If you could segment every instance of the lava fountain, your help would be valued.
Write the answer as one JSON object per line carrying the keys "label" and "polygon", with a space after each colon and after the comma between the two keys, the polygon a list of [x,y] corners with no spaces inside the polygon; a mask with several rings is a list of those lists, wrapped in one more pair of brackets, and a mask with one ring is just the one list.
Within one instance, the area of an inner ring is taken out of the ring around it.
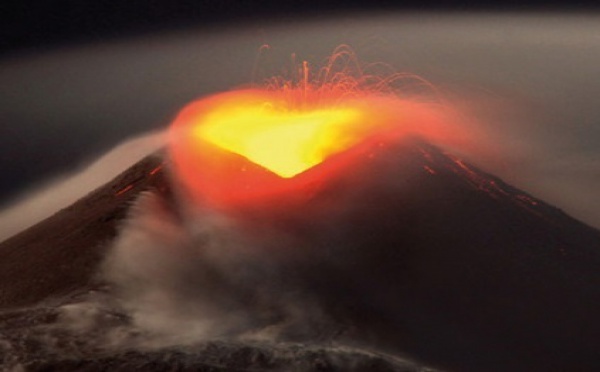
{"label": "lava fountain", "polygon": [[306,62],[300,64],[290,79],[280,76],[267,79],[261,85],[214,95],[191,103],[181,111],[170,128],[170,154],[175,175],[195,202],[216,208],[225,209],[277,200],[300,201],[340,172],[351,172],[353,164],[374,156],[378,147],[409,134],[421,135],[433,142],[455,140],[465,137],[450,122],[447,110],[439,110],[443,105],[424,99],[426,95],[414,93],[415,87],[432,93],[434,89],[426,82],[411,75],[394,73],[381,64],[360,65],[350,48],[342,46],[335,50],[324,66],[313,73]]}

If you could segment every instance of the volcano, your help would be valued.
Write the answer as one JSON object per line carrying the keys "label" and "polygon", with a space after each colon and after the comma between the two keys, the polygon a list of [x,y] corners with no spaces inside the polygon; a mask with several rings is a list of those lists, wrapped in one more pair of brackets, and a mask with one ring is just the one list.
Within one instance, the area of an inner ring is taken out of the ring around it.
{"label": "volcano", "polygon": [[[76,302],[90,293],[100,293],[110,299],[112,289],[96,274],[132,203],[145,190],[159,196],[169,208],[176,208],[176,189],[162,154],[152,155],[71,206],[0,244],[0,346],[5,364],[35,370],[44,368],[102,370],[109,368],[159,370],[176,367],[182,370],[280,370],[301,364],[300,370],[428,370],[422,364],[450,370],[521,371],[596,370],[600,365],[596,342],[600,336],[600,231],[571,218],[564,212],[448,153],[414,137],[381,149],[360,167],[315,190],[309,201],[295,210],[266,215],[258,210],[243,211],[246,218],[285,232],[303,241],[306,249],[282,264],[278,274],[285,290],[286,276],[293,276],[294,289],[310,293],[331,321],[321,327],[316,338],[289,334],[289,342],[261,345],[220,340],[200,346],[149,351],[129,350],[108,352],[85,346],[85,342],[55,341],[68,336],[52,336],[54,350],[45,344],[50,338],[35,338],[41,326],[48,327],[59,318],[56,308]],[[127,321],[127,316],[108,309],[100,328]]]}

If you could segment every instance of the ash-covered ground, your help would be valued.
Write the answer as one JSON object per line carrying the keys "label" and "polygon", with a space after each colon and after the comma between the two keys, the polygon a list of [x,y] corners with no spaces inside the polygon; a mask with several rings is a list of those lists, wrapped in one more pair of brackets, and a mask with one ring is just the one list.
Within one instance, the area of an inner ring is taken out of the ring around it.
{"label": "ash-covered ground", "polygon": [[5,312],[1,315],[0,362],[4,371],[129,371],[133,370],[154,371],[356,371],[434,371],[397,357],[364,349],[333,343],[309,343],[275,342],[267,340],[234,340],[226,338],[161,346],[162,341],[158,338],[132,326],[131,319],[123,312],[118,312],[111,308],[102,307],[98,302],[89,302],[89,296],[85,302],[68,304],[57,307],[41,307]]}

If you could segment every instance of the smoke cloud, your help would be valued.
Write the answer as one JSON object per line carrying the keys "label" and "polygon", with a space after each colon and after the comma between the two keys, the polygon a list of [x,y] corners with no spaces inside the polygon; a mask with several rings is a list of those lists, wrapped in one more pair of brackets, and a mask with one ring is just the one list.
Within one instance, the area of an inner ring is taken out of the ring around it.
{"label": "smoke cloud", "polygon": [[[354,311],[378,305],[356,284],[369,282],[355,276],[355,271],[365,273],[364,268],[353,268],[356,256],[366,253],[347,236],[355,224],[350,220],[373,206],[364,195],[371,193],[400,192],[404,186],[390,170],[399,166],[393,157],[383,156],[379,160],[346,175],[306,206],[267,212],[252,209],[244,218],[190,202],[185,190],[176,189],[173,197],[150,191],[140,194],[132,206],[98,274],[106,287],[59,307],[58,323],[52,326],[55,332],[72,331],[74,339],[95,335],[84,342],[88,347],[109,350],[159,350],[172,347],[179,349],[217,340],[247,343],[281,343],[342,344],[361,347],[367,344],[368,333],[358,333]],[[374,170],[378,177],[365,177],[365,172]]]}
{"label": "smoke cloud", "polygon": [[133,326],[151,335],[160,347],[184,344],[222,338],[250,340],[274,340],[291,335],[316,336],[317,324],[323,325],[329,321],[308,295],[303,293],[300,283],[290,279],[284,271],[292,252],[304,250],[303,244],[284,233],[266,230],[256,234],[246,232],[231,219],[211,211],[177,213],[167,201],[152,192],[140,196],[105,262],[103,276],[113,287],[122,307],[131,317]]}

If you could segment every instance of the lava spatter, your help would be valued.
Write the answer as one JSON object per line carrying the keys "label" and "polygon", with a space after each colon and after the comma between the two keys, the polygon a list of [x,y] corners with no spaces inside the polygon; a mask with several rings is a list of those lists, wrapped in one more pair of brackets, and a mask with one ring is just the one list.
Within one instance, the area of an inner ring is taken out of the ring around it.
{"label": "lava spatter", "polygon": [[405,94],[398,85],[412,79],[422,85],[427,85],[423,81],[405,74],[368,72],[370,65],[362,66],[348,47],[341,47],[336,50],[324,66],[312,73],[307,61],[300,64],[295,76],[288,79],[279,76],[268,79],[260,86],[217,94],[191,103],[177,116],[170,129],[170,153],[175,175],[191,198],[200,203],[220,207],[228,207],[259,202],[281,195],[291,196],[309,185],[314,186],[325,182],[339,172],[351,170],[352,164],[377,150],[367,149],[374,144],[393,141],[406,134],[423,135],[434,142],[440,138],[448,139],[461,136],[460,131],[448,125],[448,118],[437,106],[423,100],[423,96]]}

